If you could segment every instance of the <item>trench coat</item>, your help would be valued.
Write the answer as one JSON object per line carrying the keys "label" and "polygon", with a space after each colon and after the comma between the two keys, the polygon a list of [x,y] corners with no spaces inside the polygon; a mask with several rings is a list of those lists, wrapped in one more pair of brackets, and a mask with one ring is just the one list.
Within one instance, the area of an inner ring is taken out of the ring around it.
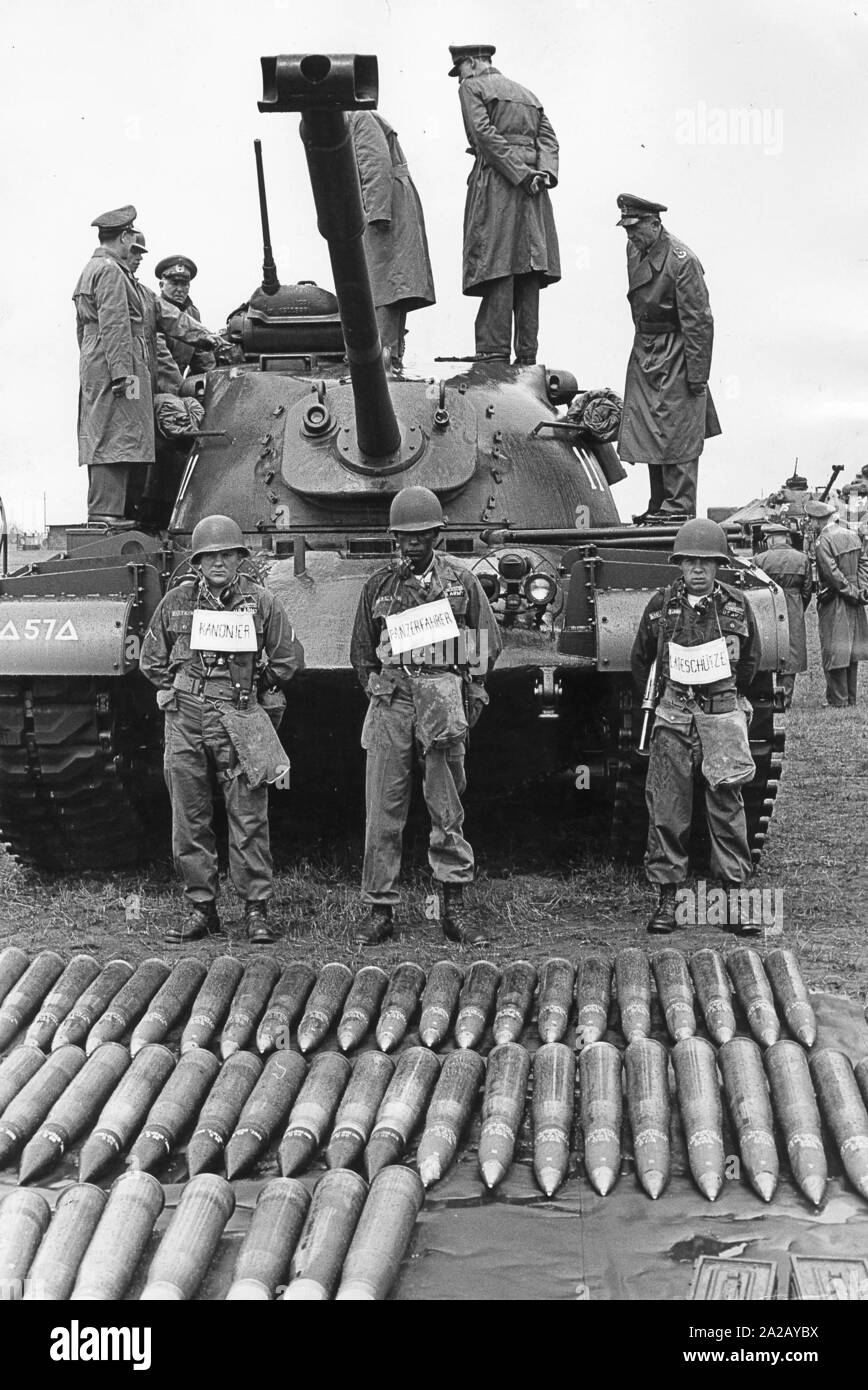
{"label": "trench coat", "polygon": [[705,439],[722,433],[710,392],[694,396],[687,382],[708,385],[713,345],[713,320],[701,263],[689,248],[663,230],[645,257],[627,243],[628,294],[635,331],[634,342],[628,364],[618,451],[623,461],[659,465],[673,465],[695,460],[702,452]]}
{"label": "trench coat", "polygon": [[[191,372],[195,374],[211,370],[216,366],[216,356],[212,351],[206,348],[197,347],[193,344],[176,337],[162,339],[166,349],[175,362],[181,374],[189,367]],[[179,307],[181,311],[197,322],[202,322],[199,310],[188,296],[183,306],[177,306],[160,294],[160,306],[163,311],[177,311]]]}
{"label": "trench coat", "polygon": [[558,184],[558,139],[538,99],[530,91],[493,68],[459,83],[459,97],[470,153],[476,157],[468,181],[464,218],[463,265],[463,294],[481,295],[486,282],[502,277],[537,272],[542,287],[561,278],[558,239],[548,189],[532,197],[520,184],[536,171],[549,174],[551,188]]}
{"label": "trench coat", "polygon": [[852,662],[868,659],[868,616],[865,605],[859,601],[859,591],[868,588],[868,557],[864,554],[858,534],[835,522],[823,527],[816,540],[815,549],[819,583],[817,607],[823,670],[829,671],[848,667]]}
{"label": "trench coat", "polygon": [[[405,312],[435,304],[435,293],[421,201],[410,175],[396,132],[381,115],[369,111],[349,112],[349,123],[359,175],[366,218],[365,249],[371,277],[374,303],[377,308],[400,303]],[[371,225],[375,220],[389,223],[384,230]]]}
{"label": "trench coat", "polygon": [[772,548],[755,556],[753,562],[783,589],[787,609],[789,633],[789,653],[783,668],[784,673],[793,674],[808,670],[806,634],[804,614],[810,602],[812,590],[812,580],[810,560],[805,552],[796,550],[786,543]]}

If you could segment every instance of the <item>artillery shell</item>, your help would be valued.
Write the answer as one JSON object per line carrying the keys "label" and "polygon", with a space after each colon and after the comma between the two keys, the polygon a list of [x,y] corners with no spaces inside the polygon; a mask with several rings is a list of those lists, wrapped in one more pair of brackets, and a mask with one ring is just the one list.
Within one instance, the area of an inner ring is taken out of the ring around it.
{"label": "artillery shell", "polygon": [[319,1044],[326,1036],[339,1017],[353,981],[353,974],[344,964],[332,962],[322,967],[305,1006],[305,1011],[298,1029],[297,1042],[300,1052],[306,1053]]}
{"label": "artillery shell", "polygon": [[868,1057],[865,1057],[855,1064],[854,1071],[863,1099],[868,1107]]}
{"label": "artillery shell", "polygon": [[196,1047],[181,1057],[150,1109],[143,1127],[131,1149],[128,1161],[131,1167],[151,1171],[166,1160],[179,1145],[183,1133],[191,1125],[220,1070],[220,1063],[212,1053],[200,1047]]}
{"label": "artillery shell", "polygon": [[102,1015],[123,985],[130,979],[133,973],[133,966],[128,962],[118,959],[109,962],[92,983],[88,986],[58,1027],[51,1042],[52,1050],[69,1043],[84,1045],[89,1032],[98,1018]]}
{"label": "artillery shell", "polygon": [[510,963],[505,967],[496,1000],[493,1033],[495,1044],[518,1041],[525,1026],[531,1007],[537,983],[537,971],[529,961],[517,960]]}
{"label": "artillery shell", "polygon": [[303,1058],[297,1053],[282,1051],[270,1057],[243,1108],[237,1125],[226,1147],[226,1174],[231,1180],[246,1171],[267,1147],[274,1134],[283,1127],[304,1080],[306,1069]]}
{"label": "artillery shell", "polygon": [[766,1077],[759,1048],[753,1040],[746,1038],[734,1038],[720,1048],[718,1059],[729,1109],[737,1135],[741,1156],[750,1184],[764,1201],[769,1202],[773,1196],[778,1182],[779,1166],[773,1131],[773,1118]]}
{"label": "artillery shell", "polygon": [[206,968],[202,962],[191,956],[178,961],[150,1004],[147,1011],[136,1025],[130,1043],[130,1051],[133,1058],[143,1046],[151,1043],[162,1042],[179,1019],[186,1014],[206,975]]}
{"label": "artillery shell", "polygon": [[389,981],[376,1028],[376,1039],[378,1047],[387,1052],[394,1050],[403,1039],[416,1010],[426,979],[424,970],[413,962],[403,962],[396,967]]}
{"label": "artillery shell", "polygon": [[150,958],[140,964],[126,983],[120,989],[108,1008],[97,1020],[89,1032],[85,1045],[88,1057],[101,1045],[108,1041],[116,1041],[123,1037],[141,1017],[150,1002],[170,974],[169,966],[160,959]]}
{"label": "artillery shell", "polygon": [[345,1259],[336,1301],[383,1301],[394,1283],[424,1200],[424,1185],[411,1169],[401,1166],[392,1166],[381,1171],[373,1181]]}
{"label": "artillery shell", "polygon": [[337,1285],[346,1254],[365,1202],[368,1186],[360,1175],[348,1169],[335,1169],[326,1173],[317,1184],[303,1230],[290,1263],[290,1282],[283,1296],[285,1301],[325,1301],[331,1298]]}
{"label": "artillery shell", "polygon": [[780,1029],[771,989],[766,977],[761,958],[754,949],[742,947],[729,952],[726,958],[726,964],[738,998],[745,1012],[751,1033],[762,1046],[767,1047],[780,1039]]}
{"label": "artillery shell", "polygon": [[628,1043],[638,1037],[650,1035],[650,975],[647,957],[644,951],[637,948],[626,948],[618,952],[615,961],[615,977],[622,1032]]}
{"label": "artillery shell", "polygon": [[83,1050],[70,1045],[51,1054],[8,1104],[0,1121],[0,1169],[8,1165],[37,1130],[72,1080],[85,1064],[86,1059]]}
{"label": "artillery shell", "polygon": [[628,1045],[625,1054],[627,1109],[632,1136],[637,1179],[651,1199],[656,1199],[666,1186],[670,1175],[670,1103],[668,1079],[668,1060],[665,1048],[654,1039],[638,1038]]}
{"label": "artillery shell", "polygon": [[780,948],[766,954],[764,965],[776,1001],[782,1011],[788,1027],[796,1039],[806,1047],[811,1048],[816,1040],[816,1018],[794,953],[790,949]]}
{"label": "artillery shell", "polygon": [[54,985],[45,997],[27,1032],[25,1040],[47,1051],[59,1026],[85,990],[100,974],[100,966],[92,956],[82,954],[72,958]]}
{"label": "artillery shell", "polygon": [[426,1047],[410,1047],[398,1059],[394,1074],[379,1108],[374,1126],[364,1154],[364,1165],[367,1176],[370,1181],[382,1168],[400,1160],[409,1139],[423,1115],[439,1074],[440,1059]]}
{"label": "artillery shell", "polygon": [[473,1048],[478,1046],[484,1034],[486,1025],[494,1007],[500,972],[493,963],[483,960],[473,962],[458,999],[458,1011],[454,1032],[458,1048]]}
{"label": "artillery shell", "polygon": [[22,1044],[9,1053],[0,1064],[0,1118],[8,1105],[45,1061],[45,1056],[39,1048],[29,1044]]}
{"label": "artillery shell", "polygon": [[788,1159],[794,1180],[812,1203],[818,1206],[823,1200],[827,1182],[827,1164],[822,1139],[821,1120],[814,1093],[807,1057],[800,1044],[787,1040],[782,1040],[769,1047],[763,1058],[770,1086],[774,1110],[785,1139]]}
{"label": "artillery shell", "polygon": [[580,1047],[601,1040],[606,1032],[611,996],[612,965],[609,961],[600,957],[590,956],[580,960],[577,972],[576,997],[577,1009],[576,1046]]}
{"label": "artillery shell", "polygon": [[503,1179],[511,1166],[518,1131],[524,1111],[530,1067],[530,1057],[525,1048],[516,1043],[504,1043],[493,1049],[488,1059],[482,1109],[482,1125],[478,1149],[478,1163],[483,1182],[490,1191]]}
{"label": "artillery shell", "polygon": [[9,946],[0,952],[0,1006],[28,967],[29,959],[26,952],[15,946]]}
{"label": "artillery shell", "polygon": [[31,1266],[24,1292],[24,1301],[67,1301],[74,1286],[77,1271],[105,1207],[107,1196],[98,1186],[85,1183],[79,1183],[65,1189],[57,1201],[50,1225]]}
{"label": "artillery shell", "polygon": [[193,1133],[187,1145],[186,1156],[190,1176],[222,1165],[225,1146],[239,1121],[244,1106],[262,1073],[262,1062],[251,1052],[238,1052],[231,1057],[223,1065],[201,1110]]}
{"label": "artillery shell", "polygon": [[353,1071],[337,1112],[325,1159],[328,1168],[353,1167],[364,1149],[374,1125],[378,1110],[393,1074],[395,1063],[387,1054],[372,1049],[359,1055],[354,1064]]}
{"label": "artillery shell", "polygon": [[279,1177],[270,1181],[260,1192],[250,1225],[235,1264],[232,1283],[226,1295],[227,1301],[268,1301],[274,1299],[277,1287],[285,1283],[291,1257],[295,1249],[310,1206],[311,1196],[306,1186],[296,1179]]}
{"label": "artillery shell", "polygon": [[575,1085],[575,1061],[573,1051],[563,1043],[548,1043],[539,1048],[533,1059],[532,1117],[534,1141],[534,1172],[539,1185],[546,1196],[551,1197],[564,1180],[568,1168]]}
{"label": "artillery shell", "polygon": [[[0,1051],[4,1050],[18,1033],[35,1015],[46,995],[63,971],[64,963],[61,957],[54,951],[42,951],[33,961],[8,992],[0,1007]],[[17,964],[17,958],[13,958],[13,965]]]}
{"label": "artillery shell", "polygon": [[145,1286],[140,1296],[141,1301],[182,1301],[191,1299],[205,1276],[226,1224],[235,1209],[235,1195],[229,1182],[216,1174],[204,1173],[191,1178],[184,1188],[177,1208],[149,1267]]}
{"label": "artillery shell", "polygon": [[575,969],[569,960],[562,958],[551,958],[543,964],[540,976],[538,1027],[539,1037],[544,1044],[561,1041],[566,1033],[572,1004],[575,979]]}
{"label": "artillery shell", "polygon": [[[77,1060],[74,1078],[51,1108],[44,1122],[26,1146],[22,1155],[19,1173],[20,1182],[25,1183],[53,1168],[77,1139],[84,1134],[130,1064],[129,1052],[118,1043],[104,1045],[81,1065]],[[68,1049],[62,1049],[50,1057],[37,1077],[45,1077],[49,1066],[56,1058],[64,1057]]]}
{"label": "artillery shell", "polygon": [[426,1115],[424,1130],[419,1144],[416,1161],[420,1177],[425,1188],[441,1178],[453,1161],[460,1139],[470,1120],[478,1092],[485,1073],[485,1063],[478,1053],[470,1050],[460,1050],[450,1054],[444,1059]]}
{"label": "artillery shell", "polygon": [[695,1035],[696,1021],[693,1005],[694,992],[685,956],[682,952],[672,948],[666,948],[655,953],[651,958],[651,966],[657,987],[658,996],[663,1010],[668,1032],[674,1041]]}
{"label": "artillery shell", "polygon": [[79,1181],[87,1182],[99,1179],[127,1149],[143,1123],[150,1107],[175,1065],[175,1058],[171,1051],[161,1044],[151,1044],[138,1053],[109,1097],[99,1116],[96,1126],[82,1147],[79,1163]]}
{"label": "artillery shell", "polygon": [[359,1045],[372,1026],[389,982],[387,973],[376,965],[368,965],[358,970],[346,1001],[337,1031],[337,1038],[340,1048],[345,1052]]}
{"label": "artillery shell", "polygon": [[830,1048],[821,1048],[808,1058],[810,1071],[823,1117],[833,1136],[848,1178],[862,1197],[868,1199],[868,1111],[862,1099],[850,1060],[845,1054]]}
{"label": "artillery shell", "polygon": [[698,1036],[678,1041],[671,1052],[675,1071],[678,1102],[684,1130],[689,1165],[694,1179],[702,1194],[713,1202],[723,1187],[725,1158],[722,1134],[722,1108],[714,1050],[708,1042]]}
{"label": "artillery shell", "polygon": [[235,993],[221,1037],[220,1052],[223,1061],[235,1051],[246,1049],[253,1040],[257,1025],[262,1017],[271,994],[280,977],[280,968],[275,959],[265,956],[255,958],[247,966]]}
{"label": "artillery shell", "polygon": [[70,1301],[116,1301],[123,1297],[146,1248],[156,1222],[162,1211],[165,1199],[162,1186],[151,1174],[136,1170],[127,1170],[114,1183],[104,1210],[91,1240],[82,1258]]}
{"label": "artillery shell", "polygon": [[288,1048],[291,1028],[301,1014],[316,977],[316,972],[305,963],[296,961],[289,964],[283,971],[269,1001],[266,1011],[257,1031],[256,1044],[258,1050],[263,1056],[278,1047]]}
{"label": "artillery shell", "polygon": [[622,1116],[621,1053],[611,1044],[601,1041],[585,1047],[579,1056],[581,1118],[584,1146],[584,1166],[590,1183],[601,1196],[607,1195],[617,1179],[620,1169],[621,1154],[620,1141]]}
{"label": "artillery shell", "polygon": [[10,1192],[0,1203],[0,1301],[21,1301],[24,1290],[24,1281],[50,1220],[51,1212],[47,1200],[39,1193],[18,1188]]}
{"label": "artillery shell", "polygon": [[233,997],[244,972],[243,964],[234,957],[224,955],[217,958],[211,963],[206,976],[192,1005],[190,1015],[181,1036],[180,1049],[182,1055],[193,1048],[206,1048],[210,1046],[217,1031],[226,1019]]}
{"label": "artillery shell", "polygon": [[732,991],[721,956],[717,951],[706,948],[693,953],[689,961],[689,967],[707,1031],[715,1044],[722,1045],[735,1036],[736,1022],[731,1003]]}
{"label": "artillery shell", "polygon": [[441,960],[436,963],[429,972],[426,986],[422,996],[419,1030],[421,1041],[427,1047],[434,1048],[443,1042],[447,1035],[457,1004],[463,982],[463,972],[453,961]]}
{"label": "artillery shell", "polygon": [[328,1131],[351,1074],[351,1064],[340,1053],[328,1052],[319,1055],[312,1060],[308,1074],[294,1104],[279,1147],[279,1162],[282,1176],[288,1177],[302,1169],[319,1149]]}

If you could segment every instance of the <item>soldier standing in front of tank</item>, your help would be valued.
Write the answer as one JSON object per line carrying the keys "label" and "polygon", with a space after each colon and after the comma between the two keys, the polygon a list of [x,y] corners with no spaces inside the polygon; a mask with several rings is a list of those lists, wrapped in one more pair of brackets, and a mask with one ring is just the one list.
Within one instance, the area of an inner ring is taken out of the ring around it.
{"label": "soldier standing in front of tank", "polygon": [[[274,780],[271,735],[251,721],[251,737],[258,741],[247,757],[262,776],[250,779],[223,716],[236,709],[254,713],[264,692],[281,689],[304,665],[304,653],[280,599],[248,575],[238,573],[242,560],[251,553],[236,521],[216,514],[200,521],[195,528],[190,546],[194,575],[170,589],[157,606],[143,644],[139,669],[157,688],[157,703],[165,713],[164,773],[171,799],[173,856],[189,908],[188,920],[166,932],[166,941],[184,943],[222,932],[218,910],[218,866],[213,821],[212,780],[216,778],[225,803],[229,837],[230,874],[245,903],[243,924],[252,943],[272,943],[278,937],[267,917],[273,887],[268,822],[268,780]],[[198,613],[252,614],[256,649],[211,651],[198,649],[194,633]],[[267,711],[258,711],[269,724]]]}
{"label": "soldier standing in front of tank", "polygon": [[622,461],[649,465],[650,498],[645,512],[633,519],[638,523],[680,520],[695,516],[699,458],[706,439],[722,433],[708,386],[713,344],[713,320],[702,266],[695,254],[663,227],[659,215],[667,207],[624,193],[616,199],[627,238],[628,292],[635,334],[627,371],[618,453]]}
{"label": "soldier standing in front of tank", "polygon": [[348,122],[354,148],[366,218],[365,247],[382,347],[389,349],[391,369],[398,373],[402,370],[407,312],[435,304],[435,293],[421,201],[410,174],[397,134],[380,113],[372,111],[349,111]]}
{"label": "soldier standing in front of tank", "polygon": [[[400,551],[400,559],[375,572],[366,582],[359,598],[349,659],[370,702],[361,737],[366,753],[366,830],[361,899],[371,907],[369,922],[356,938],[363,945],[381,944],[392,936],[403,835],[411,799],[414,745],[423,766],[423,790],[431,821],[429,860],[435,883],[443,894],[443,928],[447,939],[465,944],[483,944],[484,934],[464,915],[463,887],[474,880],[474,854],[463,833],[466,737],[488,700],[484,682],[502,647],[499,630],[483,589],[471,571],[434,550],[445,522],[440,504],[431,490],[413,485],[398,492],[391,506],[389,524]],[[386,620],[439,600],[448,602],[460,637],[395,654]]]}
{"label": "soldier standing in front of tank", "polygon": [[779,523],[766,523],[761,529],[766,541],[766,549],[754,556],[754,563],[773,579],[783,590],[787,607],[789,634],[789,649],[784,671],[778,674],[778,683],[784,693],[784,707],[791,708],[797,674],[808,669],[805,621],[804,614],[810,603],[813,587],[810,561],[806,552],[792,548],[790,529]]}
{"label": "soldier standing in front of tank", "polygon": [[520,365],[534,364],[537,356],[540,288],[560,280],[559,246],[548,189],[557,186],[559,142],[540,102],[532,92],[506,77],[492,66],[493,44],[450,46],[453,64],[448,75],[459,78],[459,96],[466,133],[475,162],[468,180],[464,219],[463,266],[463,294],[482,297],[475,323],[476,357],[509,361],[514,319],[515,361]]}
{"label": "soldier standing in front of tank", "polygon": [[[164,258],[155,265],[154,273],[160,284],[160,298],[164,303],[188,315],[197,322],[202,322],[200,313],[190,296],[190,282],[198,274],[198,267],[191,258],[180,254]],[[182,374],[189,367],[191,373],[196,374],[211,370],[217,365],[214,352],[206,348],[201,348],[173,338],[167,345]]]}
{"label": "soldier standing in front of tank", "polygon": [[743,593],[717,580],[718,566],[730,560],[724,530],[715,522],[699,518],[683,524],[676,535],[671,560],[680,565],[681,574],[673,584],[656,592],[645,609],[631,654],[633,676],[639,691],[644,691],[655,659],[658,673],[656,715],[652,732],[646,787],[649,827],[645,863],[647,880],[659,889],[658,905],[647,926],[648,932],[669,933],[677,927],[677,888],[687,880],[695,779],[703,773],[706,817],[711,844],[711,867],[730,897],[730,927],[748,933],[730,894],[747,881],[752,869],[741,786],[756,774],[747,736],[748,690],[759,663],[759,637]]}
{"label": "soldier standing in front of tank", "polygon": [[860,535],[838,523],[836,509],[826,501],[807,501],[804,510],[814,527],[818,586],[817,595],[818,623],[822,662],[825,675],[827,704],[834,708],[853,707],[857,702],[858,662],[868,658],[868,616],[865,605],[868,601],[868,557],[863,550]]}

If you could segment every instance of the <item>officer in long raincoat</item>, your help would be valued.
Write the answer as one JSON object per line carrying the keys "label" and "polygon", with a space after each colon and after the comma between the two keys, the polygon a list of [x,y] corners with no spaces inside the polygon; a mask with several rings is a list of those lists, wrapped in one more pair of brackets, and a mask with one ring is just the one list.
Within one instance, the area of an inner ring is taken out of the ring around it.
{"label": "officer in long raincoat", "polygon": [[469,176],[464,218],[463,267],[463,294],[482,297],[475,324],[476,356],[509,361],[513,319],[516,363],[524,365],[535,363],[538,344],[539,289],[561,279],[559,248],[549,191],[557,185],[559,144],[551,124],[535,94],[492,67],[493,44],[450,46],[453,63],[449,75],[458,77],[461,111],[474,164]]}
{"label": "officer in long raincoat", "polygon": [[[160,298],[165,306],[171,306],[190,316],[197,322],[201,322],[200,312],[190,296],[191,281],[198,274],[198,267],[192,259],[183,255],[173,255],[162,259],[155,266],[154,273],[160,284]],[[216,364],[215,354],[208,349],[203,349],[174,338],[167,345],[182,374],[187,367],[195,374],[213,369]]]}
{"label": "officer in long raincoat", "polygon": [[647,508],[635,521],[678,520],[695,515],[699,457],[706,439],[722,433],[708,386],[713,344],[713,321],[702,266],[695,254],[662,226],[659,215],[667,207],[624,193],[617,200],[627,238],[628,293],[635,334],[627,371],[618,451],[622,461],[649,465],[650,496]]}
{"label": "officer in long raincoat", "polygon": [[773,579],[783,590],[787,607],[789,636],[789,649],[784,671],[778,673],[778,683],[784,692],[785,709],[791,707],[797,674],[808,669],[806,633],[804,614],[810,603],[813,588],[810,560],[804,551],[794,549],[790,542],[791,533],[787,527],[779,523],[767,523],[761,527],[767,548],[754,556],[754,563]]}
{"label": "officer in long raincoat", "polygon": [[435,303],[434,285],[421,202],[396,133],[379,112],[357,111],[347,114],[358,169],[366,218],[365,247],[382,346],[389,349],[393,371],[402,370],[407,313]]}
{"label": "officer in long raincoat", "polygon": [[817,599],[819,635],[823,667],[825,675],[827,705],[837,708],[855,707],[857,700],[858,662],[868,658],[868,616],[865,605],[868,600],[868,558],[858,533],[838,524],[836,509],[827,502],[807,501],[804,512],[814,524],[818,584]]}

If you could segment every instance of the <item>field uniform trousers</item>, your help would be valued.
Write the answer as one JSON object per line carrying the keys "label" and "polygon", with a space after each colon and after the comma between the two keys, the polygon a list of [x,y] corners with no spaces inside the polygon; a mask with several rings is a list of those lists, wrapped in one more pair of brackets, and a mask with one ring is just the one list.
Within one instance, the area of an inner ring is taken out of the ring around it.
{"label": "field uniform trousers", "polygon": [[[390,701],[378,695],[371,699],[362,734],[362,745],[366,750],[366,827],[361,894],[363,902],[373,905],[395,905],[400,901],[397,885],[401,865],[402,839],[411,801],[415,722],[414,704],[410,695],[399,685]],[[473,882],[474,862],[472,847],[462,834],[464,814],[461,798],[466,786],[464,763],[466,742],[462,739],[444,748],[433,748],[425,756],[418,750],[423,772],[423,792],[430,817],[429,862],[436,881],[453,884]]]}
{"label": "field uniform trousers", "polygon": [[857,702],[859,660],[848,663],[849,665],[825,671],[826,691],[827,703],[833,707],[854,706]]}
{"label": "field uniform trousers", "polygon": [[536,271],[498,278],[484,283],[480,305],[475,322],[476,353],[502,356],[509,361],[512,332],[513,314],[515,318],[515,356],[520,362],[535,363],[537,354],[539,318],[539,277]]}
{"label": "field uniform trousers", "polygon": [[143,491],[147,465],[139,463],[117,463],[88,466],[88,495],[87,502],[88,518],[110,516],[118,518],[135,519],[137,506]]}
{"label": "field uniform trousers", "polygon": [[376,315],[382,348],[390,348],[392,366],[398,370],[403,365],[407,313],[402,301],[394,303],[376,307]]}
{"label": "field uniform trousers", "polygon": [[698,481],[698,458],[673,464],[648,464],[650,494],[648,508],[649,513],[667,512],[675,519],[695,516]]}
{"label": "field uniform trousers", "polygon": [[268,902],[272,893],[272,868],[267,814],[269,793],[266,785],[251,789],[244,774],[227,778],[226,774],[237,766],[237,755],[215,707],[202,699],[176,692],[177,710],[167,709],[165,723],[164,773],[172,804],[172,844],[175,867],[189,902],[200,905],[214,904],[218,895],[218,865],[213,820],[213,780],[215,776],[226,805],[230,875],[239,895],[247,901]]}

